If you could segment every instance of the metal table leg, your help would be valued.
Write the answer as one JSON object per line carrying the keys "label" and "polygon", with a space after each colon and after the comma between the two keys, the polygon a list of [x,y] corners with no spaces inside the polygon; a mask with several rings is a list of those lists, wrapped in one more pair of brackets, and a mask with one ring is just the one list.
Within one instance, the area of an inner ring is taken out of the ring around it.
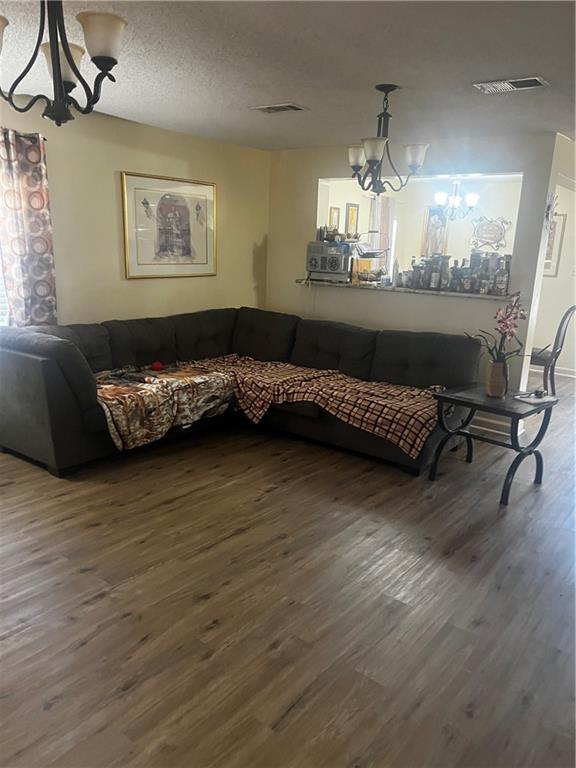
{"label": "metal table leg", "polygon": [[456,429],[451,429],[446,422],[443,402],[439,400],[437,404],[439,426],[446,433],[441,440],[436,448],[429,472],[429,480],[435,480],[436,478],[438,464],[443,450],[452,436],[461,436],[465,437],[467,446],[466,462],[470,464],[473,460],[473,441],[472,436],[467,433],[462,431],[467,427],[475,416],[476,410],[471,408],[468,413]]}
{"label": "metal table leg", "polygon": [[523,446],[520,443],[518,433],[519,421],[518,417],[511,422],[511,446],[517,453],[517,455],[507,471],[500,499],[500,504],[505,507],[508,504],[511,486],[517,471],[521,463],[529,456],[534,455],[536,464],[534,483],[538,485],[542,484],[544,464],[542,455],[537,449],[545,435],[551,418],[552,408],[547,408],[544,412],[544,416],[538,432],[530,444]]}

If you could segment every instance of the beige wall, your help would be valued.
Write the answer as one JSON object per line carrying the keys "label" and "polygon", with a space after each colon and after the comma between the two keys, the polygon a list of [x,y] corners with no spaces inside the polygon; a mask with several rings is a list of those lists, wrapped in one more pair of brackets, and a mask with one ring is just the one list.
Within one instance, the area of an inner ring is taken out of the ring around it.
{"label": "beige wall", "polygon": [[[547,202],[556,191],[559,185],[574,188],[576,170],[575,163],[575,142],[559,133],[554,138],[554,148],[551,165],[551,171],[548,177]],[[537,339],[542,340],[538,327],[541,322],[541,297],[547,295],[550,278],[543,278],[543,271],[548,237],[546,227],[541,237],[537,270],[537,274],[532,295],[531,311],[526,346],[528,350],[540,345]],[[554,313],[554,319],[550,321],[550,325],[558,325],[557,313],[561,310],[557,309]],[[550,313],[546,309],[550,306],[545,298],[544,311],[548,317]],[[561,298],[564,302],[568,296],[563,293]],[[546,338],[545,344],[551,343],[552,338]],[[572,289],[573,303],[576,299]],[[574,288],[573,280],[569,284]],[[562,361],[565,365],[565,356]]]}
{"label": "beige wall", "polygon": [[[296,285],[295,279],[305,277],[304,264],[306,244],[315,234],[318,178],[345,177],[348,173],[345,148],[324,148],[275,152],[272,157],[271,198],[266,303],[269,309],[297,313],[308,317],[329,318],[376,328],[399,328],[460,333],[466,331],[472,333],[490,323],[498,303],[478,298],[425,296],[413,294],[366,292],[360,290]],[[519,208],[514,250],[512,290],[521,290],[526,304],[530,306],[534,294],[544,214],[555,143],[554,134],[527,134],[522,136],[476,139],[468,141],[433,142],[426,164],[426,173],[520,173],[524,175]],[[520,383],[520,364],[515,362],[512,385]],[[530,335],[529,329],[534,320],[532,313],[522,331],[526,337]]]}
{"label": "beige wall", "polygon": [[[330,318],[372,327],[427,329],[449,332],[473,332],[489,323],[498,304],[480,299],[364,292],[334,288],[304,287],[294,283],[304,275],[305,244],[315,236],[319,178],[345,177],[348,173],[344,148],[328,148],[267,152],[194,138],[97,114],[80,118],[61,128],[41,119],[38,111],[22,116],[0,105],[0,124],[23,131],[41,131],[46,137],[54,232],[59,318],[62,323],[160,315],[212,307],[247,304],[314,317]],[[121,170],[211,181],[218,185],[218,273],[216,277],[133,280],[124,277],[120,174]],[[526,304],[532,307],[524,331],[528,350],[532,345],[541,280],[535,278],[542,266],[545,244],[541,231],[546,200],[559,174],[565,173],[573,154],[573,143],[550,134],[528,134],[521,136],[454,141],[433,141],[426,164],[426,173],[520,173],[524,174],[515,239],[512,290],[521,290]],[[520,367],[517,363],[513,383],[520,381]]]}
{"label": "beige wall", "polygon": [[[21,116],[2,104],[0,108],[0,124],[24,132],[41,132],[47,139],[47,161],[53,223],[59,319],[61,323],[101,321],[106,319],[154,316],[214,307],[262,304],[264,300],[269,196],[270,153],[201,139],[149,127],[98,114],[77,117],[74,122],[59,128],[40,117],[39,111]],[[211,277],[125,280],[124,269],[120,176],[121,170],[211,181],[218,185],[218,275]]]}

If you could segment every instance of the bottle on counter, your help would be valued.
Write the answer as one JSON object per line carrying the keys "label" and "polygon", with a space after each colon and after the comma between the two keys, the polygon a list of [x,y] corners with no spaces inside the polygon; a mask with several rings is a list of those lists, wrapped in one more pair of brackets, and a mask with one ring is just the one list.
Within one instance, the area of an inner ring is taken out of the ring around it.
{"label": "bottle on counter", "polygon": [[425,259],[421,265],[422,272],[421,273],[421,287],[424,289],[430,289],[430,281],[432,268],[431,259]]}
{"label": "bottle on counter", "polygon": [[472,274],[477,274],[480,272],[483,255],[481,251],[473,250],[470,255],[470,269],[472,270]]}
{"label": "bottle on counter", "polygon": [[453,265],[450,269],[450,275],[449,290],[452,292],[457,292],[461,290],[460,286],[461,276],[461,272],[458,261],[456,258]]}
{"label": "bottle on counter", "polygon": [[498,261],[498,268],[495,274],[493,288],[494,294],[498,296],[506,296],[508,292],[509,274],[505,266],[505,259],[501,256]]}
{"label": "bottle on counter", "polygon": [[400,276],[400,267],[397,259],[394,259],[392,267],[391,276],[391,285],[394,287],[402,287]]}
{"label": "bottle on counter", "polygon": [[448,290],[449,288],[451,278],[450,267],[450,256],[441,256],[440,273],[440,290]]}
{"label": "bottle on counter", "polygon": [[473,289],[473,277],[472,272],[468,264],[467,258],[462,260],[461,280],[462,292],[467,293],[471,293]]}
{"label": "bottle on counter", "polygon": [[440,289],[441,277],[440,262],[441,256],[437,254],[434,254],[430,262],[430,268],[428,286],[430,290],[434,290],[438,291]]}
{"label": "bottle on counter", "polygon": [[412,275],[411,288],[416,289],[420,289],[422,286],[421,280],[422,274],[422,268],[418,265],[414,265],[412,269]]}
{"label": "bottle on counter", "polygon": [[508,295],[510,288],[511,270],[512,258],[512,254],[505,254],[504,258],[505,262],[505,268],[507,272],[507,276],[506,295]]}
{"label": "bottle on counter", "polygon": [[486,295],[489,293],[492,282],[490,271],[490,261],[489,257],[483,257],[477,283],[477,290],[479,294]]}

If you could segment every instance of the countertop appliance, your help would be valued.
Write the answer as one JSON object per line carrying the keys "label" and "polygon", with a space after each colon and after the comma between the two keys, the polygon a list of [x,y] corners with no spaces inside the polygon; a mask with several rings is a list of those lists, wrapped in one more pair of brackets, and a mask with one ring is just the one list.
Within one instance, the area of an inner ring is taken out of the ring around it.
{"label": "countertop appliance", "polygon": [[314,241],[308,243],[306,257],[306,268],[309,280],[324,282],[350,282],[353,257],[353,250],[348,243],[338,243]]}

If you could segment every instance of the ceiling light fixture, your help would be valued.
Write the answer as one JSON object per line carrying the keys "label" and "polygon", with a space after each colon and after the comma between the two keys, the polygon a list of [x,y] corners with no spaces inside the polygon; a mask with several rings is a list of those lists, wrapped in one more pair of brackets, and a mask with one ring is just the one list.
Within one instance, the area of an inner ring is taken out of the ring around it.
{"label": "ceiling light fixture", "polygon": [[441,191],[435,193],[434,198],[436,205],[444,208],[446,217],[451,220],[463,219],[473,210],[481,197],[476,193],[471,192],[464,194],[464,206],[460,189],[460,181],[455,180],[453,184],[452,194]]}
{"label": "ceiling light fixture", "polygon": [[[80,64],[85,52],[81,46],[68,42],[65,25],[62,0],[40,0],[40,15],[38,32],[34,49],[31,58],[6,93],[0,88],[0,96],[19,112],[28,112],[39,100],[46,103],[42,116],[53,121],[59,126],[74,119],[70,107],[83,114],[91,113],[100,98],[102,82],[106,79],[116,82],[111,71],[116,64],[122,35],[126,22],[116,15],[98,12],[81,12],[76,17],[83,29],[85,44],[92,61],[99,71],[91,89],[80,72]],[[36,61],[40,50],[44,55],[53,83],[53,98],[40,94],[33,96],[23,107],[14,102],[14,93]],[[70,93],[79,82],[85,92],[85,105],[81,105]],[[0,53],[4,33],[9,21],[0,15]],[[47,22],[48,42],[42,43]]]}
{"label": "ceiling light fixture", "polygon": [[[381,84],[376,86],[376,90],[384,94],[383,101],[383,110],[378,116],[376,137],[362,139],[362,146],[355,146],[349,147],[348,152],[349,163],[353,172],[353,176],[364,191],[369,190],[378,195],[387,190],[398,192],[405,186],[413,175],[418,173],[424,162],[429,144],[423,143],[409,144],[405,145],[406,155],[406,161],[410,171],[404,179],[395,167],[390,154],[388,131],[391,115],[388,110],[389,104],[389,94],[400,87],[392,84]],[[387,178],[382,179],[382,166],[385,155],[397,181],[396,185]]]}

